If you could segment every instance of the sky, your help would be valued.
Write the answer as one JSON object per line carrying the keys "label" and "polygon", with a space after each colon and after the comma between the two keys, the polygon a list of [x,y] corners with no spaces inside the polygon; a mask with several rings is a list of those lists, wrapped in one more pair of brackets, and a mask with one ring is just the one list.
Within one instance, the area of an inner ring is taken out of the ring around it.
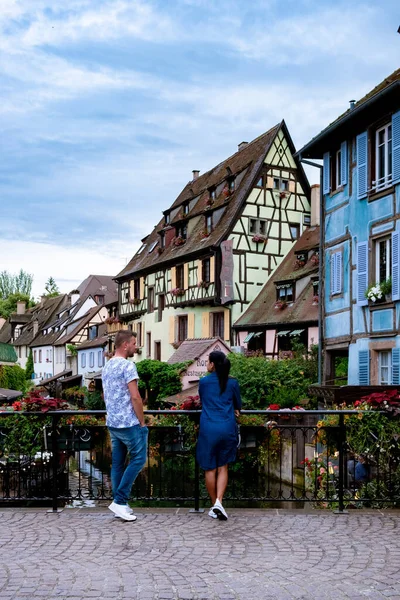
{"label": "sky", "polygon": [[[34,275],[33,295],[39,297],[49,276],[53,276],[62,292],[69,292],[90,274],[116,275],[139,248],[141,238],[148,234],[198,168],[202,174],[235,152],[240,141],[250,141],[284,119],[297,149],[348,108],[350,99],[358,99],[400,66],[399,0],[334,0],[63,0],[0,0],[0,269],[15,273],[21,268]],[[311,183],[318,182],[319,173],[307,170]]]}

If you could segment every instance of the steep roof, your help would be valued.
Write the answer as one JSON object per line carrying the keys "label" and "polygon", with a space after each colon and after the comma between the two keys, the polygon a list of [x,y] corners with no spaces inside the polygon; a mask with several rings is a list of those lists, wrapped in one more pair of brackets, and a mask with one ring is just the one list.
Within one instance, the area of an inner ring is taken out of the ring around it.
{"label": "steep roof", "polygon": [[[164,217],[149,235],[144,239],[145,247],[137,252],[125,268],[115,278],[121,281],[129,275],[176,263],[181,258],[191,255],[204,255],[227,237],[251,189],[273,141],[280,129],[283,130],[293,153],[295,149],[284,121],[282,121],[212,169],[186,185],[168,210],[170,214],[170,226],[165,228]],[[157,250],[160,237],[159,232],[163,230],[167,233],[169,229],[187,221],[190,231],[184,244],[179,247],[170,242],[160,255]],[[214,229],[208,237],[203,236],[205,225],[204,217],[207,210],[212,210],[216,223]],[[228,197],[222,192],[229,177],[235,177],[235,188]],[[216,197],[211,208],[207,204],[210,189],[216,189]],[[180,215],[182,206],[189,202],[189,215]],[[304,178],[304,185],[307,189],[308,182],[299,163],[300,176]],[[223,228],[217,224],[223,222]]]}
{"label": "steep roof", "polygon": [[8,344],[11,340],[12,328],[9,318],[3,325],[1,329],[0,330],[0,342]]}
{"label": "steep roof", "polygon": [[[53,298],[47,298],[27,311],[26,314],[30,316],[30,320],[23,329],[20,335],[13,343],[14,346],[27,346],[31,345],[35,337],[40,334],[41,330],[47,326],[53,321],[55,316],[68,302],[68,295],[64,294]],[[38,324],[38,333],[34,336],[34,323],[36,320]]]}
{"label": "steep roof", "polygon": [[234,328],[243,328],[290,323],[318,321],[318,306],[313,303],[312,282],[310,281],[292,305],[288,305],[283,311],[275,309],[276,295],[276,283],[282,281],[296,281],[303,278],[318,274],[318,268],[310,260],[300,269],[294,269],[296,255],[303,251],[318,250],[320,230],[318,226],[307,229],[298,240],[257,296],[244,313],[234,324]]}
{"label": "steep roof", "polygon": [[368,93],[355,103],[353,107],[348,109],[319,133],[310,140],[304,147],[297,152],[298,156],[314,158],[322,157],[322,152],[326,151],[328,140],[335,142],[343,135],[345,140],[349,133],[349,127],[350,119],[353,126],[360,129],[369,125],[368,120],[374,120],[381,115],[379,106],[384,106],[386,110],[394,109],[398,110],[400,94],[400,70],[399,68],[376,86]]}
{"label": "steep roof", "polygon": [[[82,317],[77,320],[76,325],[71,332],[63,336],[55,341],[53,345],[63,345],[70,342],[77,334],[82,329],[87,325],[96,314],[100,311],[102,307],[100,304],[88,310],[86,314]],[[73,321],[69,324],[73,326]],[[47,336],[43,336],[44,338]]]}
{"label": "steep roof", "polygon": [[89,348],[102,347],[106,345],[108,341],[108,337],[109,336],[105,335],[104,336],[93,338],[95,339],[90,340],[79,345],[78,350],[84,350]]}
{"label": "steep roof", "polygon": [[224,346],[229,352],[230,350],[229,346],[219,337],[213,337],[215,338],[210,338],[188,339],[182,342],[182,343],[173,355],[166,361],[171,364],[196,360],[217,342]]}
{"label": "steep roof", "polygon": [[118,287],[112,276],[100,275],[89,275],[78,287],[77,289],[80,293],[82,299],[91,296],[104,295],[104,304],[115,302],[118,298]]}

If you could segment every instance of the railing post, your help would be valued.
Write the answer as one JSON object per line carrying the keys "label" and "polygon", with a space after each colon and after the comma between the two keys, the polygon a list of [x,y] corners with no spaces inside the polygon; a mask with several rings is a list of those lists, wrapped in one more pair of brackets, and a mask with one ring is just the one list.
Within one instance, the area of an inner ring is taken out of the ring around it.
{"label": "railing post", "polygon": [[58,512],[58,466],[59,462],[58,441],[58,433],[57,429],[58,421],[59,417],[53,414],[52,417],[52,461],[53,481],[52,490],[52,508],[51,512],[56,513]]}
{"label": "railing post", "polygon": [[336,515],[337,514],[347,514],[347,511],[344,510],[344,453],[346,437],[346,432],[344,418],[344,414],[339,413],[339,422],[338,441],[339,463],[339,470],[338,477],[339,475],[338,488],[338,510],[334,511]]}
{"label": "railing post", "polygon": [[200,509],[199,505],[200,503],[200,472],[199,465],[197,461],[195,455],[195,470],[194,477],[195,475],[194,488],[194,497],[195,505],[194,509],[192,509],[188,512],[200,514],[204,512],[204,509]]}

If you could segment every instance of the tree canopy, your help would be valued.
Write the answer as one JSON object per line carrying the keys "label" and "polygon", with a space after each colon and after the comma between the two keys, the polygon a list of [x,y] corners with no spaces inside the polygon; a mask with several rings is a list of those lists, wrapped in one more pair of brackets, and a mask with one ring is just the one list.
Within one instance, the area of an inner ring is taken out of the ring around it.
{"label": "tree canopy", "polygon": [[16,274],[12,274],[5,270],[0,273],[0,298],[4,300],[13,295],[20,294],[30,298],[32,290],[33,276],[22,269]]}
{"label": "tree canopy", "polygon": [[60,295],[60,291],[53,277],[49,277],[49,278],[45,285],[45,295],[50,298],[55,297]]}
{"label": "tree canopy", "polygon": [[0,317],[7,319],[12,313],[16,312],[17,308],[17,301],[24,301],[29,308],[35,305],[35,302],[27,295],[19,293],[14,294],[10,294],[6,299],[0,299]]}

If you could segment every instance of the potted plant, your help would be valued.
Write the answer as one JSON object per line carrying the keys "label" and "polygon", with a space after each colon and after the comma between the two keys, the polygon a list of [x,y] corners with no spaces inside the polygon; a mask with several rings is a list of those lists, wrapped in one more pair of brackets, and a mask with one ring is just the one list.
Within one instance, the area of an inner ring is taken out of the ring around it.
{"label": "potted plant", "polygon": [[385,300],[390,295],[392,287],[391,278],[383,282],[374,284],[369,286],[366,291],[365,295],[368,300],[373,303],[379,302]]}
{"label": "potted plant", "polygon": [[203,230],[201,234],[201,239],[205,239],[209,237],[210,236],[210,232],[206,231],[208,230]]}
{"label": "potted plant", "polygon": [[136,306],[140,304],[141,300],[140,298],[130,298],[129,301],[130,304],[136,305]]}
{"label": "potted plant", "polygon": [[318,266],[319,264],[319,255],[320,254],[316,253],[314,254],[313,254],[310,260],[310,261],[314,266]]}
{"label": "potted plant", "polygon": [[177,297],[181,296],[185,294],[185,290],[181,288],[175,288],[171,290],[171,294],[176,297]]}
{"label": "potted plant", "polygon": [[267,238],[264,236],[260,234],[256,234],[252,236],[252,241],[256,243],[260,243],[262,242],[265,246],[267,243]]}
{"label": "potted plant", "polygon": [[313,297],[313,304],[318,304],[319,302],[319,297],[320,296],[316,295],[314,296]]}
{"label": "potted plant", "polygon": [[286,193],[285,191],[281,191],[279,194],[280,199],[282,199],[286,197]]}
{"label": "potted plant", "polygon": [[229,189],[229,185],[228,187],[227,185],[223,188],[222,193],[225,198],[228,198],[231,194],[231,190]]}
{"label": "potted plant", "polygon": [[175,237],[173,242],[175,246],[180,246],[184,244],[186,240],[181,236],[176,236],[178,237]]}

